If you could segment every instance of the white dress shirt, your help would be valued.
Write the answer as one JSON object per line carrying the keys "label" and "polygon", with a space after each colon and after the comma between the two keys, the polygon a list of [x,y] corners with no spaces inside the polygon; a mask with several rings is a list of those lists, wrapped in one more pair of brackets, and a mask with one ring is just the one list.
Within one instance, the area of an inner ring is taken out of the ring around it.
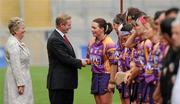
{"label": "white dress shirt", "polygon": [[64,36],[65,34],[61,32],[61,31],[56,28],[55,30],[64,38]]}

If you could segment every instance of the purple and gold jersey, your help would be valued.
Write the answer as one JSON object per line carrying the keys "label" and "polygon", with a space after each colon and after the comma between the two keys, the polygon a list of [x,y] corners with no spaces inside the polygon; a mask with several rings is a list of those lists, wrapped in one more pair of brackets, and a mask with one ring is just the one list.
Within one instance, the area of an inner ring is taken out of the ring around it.
{"label": "purple and gold jersey", "polygon": [[124,49],[121,53],[119,57],[118,64],[118,70],[121,69],[121,71],[125,72],[129,70],[130,68],[131,54],[131,50],[128,48],[124,48]]}
{"label": "purple and gold jersey", "polygon": [[146,62],[144,51],[144,41],[140,43],[137,48],[137,59],[135,60],[136,66],[140,68],[144,67],[144,66]]}
{"label": "purple and gold jersey", "polygon": [[132,60],[136,65],[136,66],[140,68],[141,67],[143,67],[145,60],[145,56],[143,52],[144,48],[143,50],[144,46],[144,42],[142,38],[140,37],[136,37],[135,39],[134,37],[133,43],[134,43],[137,45],[133,47],[135,48],[132,49]]}
{"label": "purple and gold jersey", "polygon": [[165,56],[166,56],[166,52],[168,47],[168,45],[163,42],[161,42],[157,43],[154,47],[153,52],[153,60],[154,58],[153,63],[154,61],[153,67],[158,69],[159,71],[162,67],[162,62]]}
{"label": "purple and gold jersey", "polygon": [[[140,67],[144,67],[144,65],[146,65],[149,53],[152,51],[152,45],[151,41],[147,39],[147,40],[143,41],[142,41],[138,47],[137,51],[138,49],[138,53],[137,53],[138,55],[138,59],[136,63],[138,64],[136,65]],[[147,45],[146,43],[148,41]]]}
{"label": "purple and gold jersey", "polygon": [[147,63],[145,67],[145,76],[144,74],[147,83],[150,83],[148,82],[152,81],[158,80],[158,77],[160,69],[162,66],[162,61],[165,55],[165,50],[167,46],[167,45],[159,42],[157,43],[153,46],[153,50],[151,51],[148,58]]}
{"label": "purple and gold jersey", "polygon": [[122,71],[125,72],[129,70],[130,68],[130,62],[132,58],[131,55],[132,57],[131,52],[132,51],[128,48],[122,46],[119,40],[116,44],[116,50],[114,56],[115,54],[115,62],[117,66],[118,64],[118,71]]}
{"label": "purple and gold jersey", "polygon": [[88,48],[88,55],[87,55],[91,62],[92,70],[93,73],[110,73],[110,64],[114,64],[115,63],[114,60],[115,45],[111,38],[107,36],[104,39],[98,42],[95,42],[95,39],[94,42],[91,43]]}
{"label": "purple and gold jersey", "polygon": [[124,49],[123,48],[120,44],[120,41],[118,39],[118,43],[117,41],[115,48],[116,46],[116,49],[114,55],[114,61],[117,66],[118,64],[118,63],[120,56]]}
{"label": "purple and gold jersey", "polygon": [[[140,70],[140,73],[136,79],[136,81],[139,81],[137,82],[144,80],[144,75],[145,69],[144,71],[145,66],[147,63],[147,58],[146,58],[149,54],[152,49],[152,45],[150,41],[150,44],[146,44],[145,46],[145,42],[148,40],[144,40],[146,41],[143,41],[139,44],[136,46],[138,47],[135,47],[132,51],[133,56],[132,54],[133,57],[132,60]],[[145,47],[147,51],[145,53]]]}

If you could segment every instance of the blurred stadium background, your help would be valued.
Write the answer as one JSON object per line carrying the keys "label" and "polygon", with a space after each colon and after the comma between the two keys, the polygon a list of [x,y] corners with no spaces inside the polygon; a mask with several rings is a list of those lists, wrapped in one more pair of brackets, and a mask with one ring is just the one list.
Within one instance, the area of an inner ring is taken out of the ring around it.
{"label": "blurred stadium background", "polygon": [[[54,21],[56,16],[61,13],[66,13],[72,16],[72,28],[69,34],[70,40],[76,51],[77,57],[81,58],[85,57],[86,48],[88,40],[91,38],[90,23],[94,18],[98,17],[102,17],[111,22],[113,18],[119,11],[119,0],[0,0],[0,58],[0,67],[6,66],[4,62],[3,55],[4,45],[7,39],[9,32],[7,28],[7,24],[9,19],[14,16],[18,16],[24,19],[26,26],[27,31],[25,36],[24,41],[30,49],[32,55],[31,64],[34,66],[47,66],[48,64],[46,48],[46,43],[48,35],[50,34],[54,27]],[[136,7],[144,11],[148,14],[152,16],[158,10],[162,10],[167,9],[174,6],[179,7],[180,3],[179,0],[124,0],[124,11],[129,7]],[[114,40],[116,40],[115,35],[111,35]]]}
{"label": "blurred stadium background", "polygon": [[[30,50],[31,54],[31,66],[37,66],[35,67],[31,67],[31,71],[33,83],[33,87],[35,99],[35,104],[48,104],[48,96],[47,91],[45,87],[46,85],[46,81],[48,61],[47,57],[46,46],[47,39],[51,32],[54,28],[54,22],[57,15],[62,13],[66,13],[72,16],[72,28],[68,36],[76,52],[78,58],[84,58],[86,53],[86,49],[88,42],[88,40],[92,37],[90,29],[90,24],[93,19],[97,17],[101,17],[106,19],[107,21],[112,22],[113,17],[120,12],[119,5],[119,0],[0,0],[0,100],[0,104],[2,104],[3,94],[3,88],[4,76],[5,70],[1,70],[6,68],[6,64],[4,56],[5,55],[4,50],[4,46],[9,35],[9,32],[7,27],[8,21],[11,17],[17,16],[23,18],[25,22],[26,26],[26,35],[23,40],[26,44]],[[153,16],[156,11],[161,10],[165,10],[171,7],[180,7],[180,3],[179,0],[124,0],[124,11],[129,7],[136,7],[142,10],[148,14]],[[91,76],[90,67],[86,67],[81,70],[79,76],[79,87],[76,92],[75,99],[75,104],[94,104],[94,98],[89,94],[90,88],[90,78]],[[116,93],[112,104],[119,104],[119,98],[117,92]],[[116,37],[113,32],[110,36],[116,41]]]}

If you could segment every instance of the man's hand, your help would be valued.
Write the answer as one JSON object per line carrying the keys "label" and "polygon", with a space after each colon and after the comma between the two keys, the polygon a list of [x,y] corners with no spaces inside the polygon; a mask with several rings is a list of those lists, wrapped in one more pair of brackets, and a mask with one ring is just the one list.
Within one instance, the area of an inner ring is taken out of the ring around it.
{"label": "man's hand", "polygon": [[84,67],[89,63],[89,59],[81,59],[82,66]]}

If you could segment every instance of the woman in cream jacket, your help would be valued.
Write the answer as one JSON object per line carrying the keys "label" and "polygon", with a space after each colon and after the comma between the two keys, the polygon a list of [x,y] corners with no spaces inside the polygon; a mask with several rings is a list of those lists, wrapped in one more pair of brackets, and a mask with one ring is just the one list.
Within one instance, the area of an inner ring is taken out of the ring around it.
{"label": "woman in cream jacket", "polygon": [[24,36],[25,30],[24,22],[20,18],[16,17],[13,17],[9,22],[8,27],[11,34],[11,35],[8,39],[7,43],[6,44],[6,57],[8,66],[5,78],[4,97],[4,104],[33,104],[33,95],[31,78],[29,70],[30,56],[29,50],[27,48],[23,42],[21,41]]}

